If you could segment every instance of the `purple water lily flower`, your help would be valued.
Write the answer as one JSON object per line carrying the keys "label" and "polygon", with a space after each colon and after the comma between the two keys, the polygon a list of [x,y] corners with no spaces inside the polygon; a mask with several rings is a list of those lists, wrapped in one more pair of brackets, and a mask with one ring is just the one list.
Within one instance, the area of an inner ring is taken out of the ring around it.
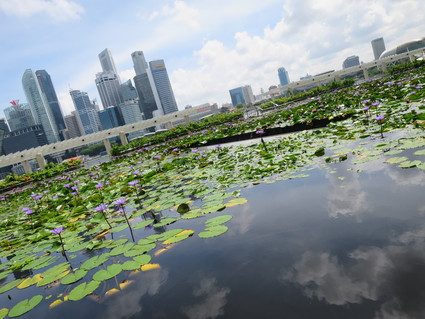
{"label": "purple water lily flower", "polygon": [[34,194],[29,195],[36,201],[40,200],[42,197],[42,195]]}
{"label": "purple water lily flower", "polygon": [[198,151],[198,149],[193,149],[192,151],[193,153],[197,153]]}
{"label": "purple water lily flower", "polygon": [[138,181],[136,180],[132,181],[131,180],[128,184],[130,185],[128,186],[136,186],[138,183]]}
{"label": "purple water lily flower", "polygon": [[256,134],[261,135],[265,133],[266,132],[262,129],[259,130],[258,131],[257,129]]}
{"label": "purple water lily flower", "polygon": [[180,150],[177,148],[175,148],[171,151],[174,152],[178,152]]}
{"label": "purple water lily flower", "polygon": [[53,233],[58,235],[63,232],[64,229],[63,226],[59,226],[61,227],[56,228],[50,231]]}
{"label": "purple water lily flower", "polygon": [[376,116],[375,119],[378,123],[384,121],[385,120],[385,116],[383,115],[378,115],[380,116]]}
{"label": "purple water lily flower", "polygon": [[381,103],[378,101],[373,103],[372,102],[372,106],[377,106]]}
{"label": "purple water lily flower", "polygon": [[34,213],[35,212],[31,209],[27,207],[26,207],[22,209],[23,211],[26,215],[30,215]]}
{"label": "purple water lily flower", "polygon": [[97,212],[105,212],[107,210],[107,206],[104,204],[102,204],[94,208]]}
{"label": "purple water lily flower", "polygon": [[367,107],[363,107],[362,110],[366,112],[367,111],[372,107],[368,106],[365,106]]}
{"label": "purple water lily flower", "polygon": [[123,206],[127,204],[125,203],[127,203],[125,198],[120,198],[116,200],[113,203],[113,204],[119,206]]}
{"label": "purple water lily flower", "polygon": [[98,189],[102,188],[104,185],[104,184],[100,182],[94,186],[96,187],[94,188]]}
{"label": "purple water lily flower", "polygon": [[157,160],[161,159],[161,156],[160,155],[156,155],[152,157]]}

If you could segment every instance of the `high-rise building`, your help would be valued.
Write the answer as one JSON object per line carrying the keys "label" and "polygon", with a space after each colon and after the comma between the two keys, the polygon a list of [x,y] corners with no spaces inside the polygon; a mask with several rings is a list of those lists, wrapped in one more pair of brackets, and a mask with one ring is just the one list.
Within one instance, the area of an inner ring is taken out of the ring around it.
{"label": "high-rise building", "polygon": [[132,84],[131,80],[129,80],[124,83],[121,84],[120,88],[121,94],[123,98],[124,102],[129,101],[133,101],[138,99],[137,91],[133,85]]}
{"label": "high-rise building", "polygon": [[123,100],[120,90],[120,85],[121,83],[119,77],[111,52],[107,49],[105,49],[98,55],[102,68],[102,72],[96,74],[96,78],[95,81],[101,100],[104,109],[110,106],[117,106],[124,101]]}
{"label": "high-rise building", "polygon": [[344,69],[355,66],[360,65],[360,61],[358,56],[353,56],[355,55],[348,57],[344,60],[342,65]]}
{"label": "high-rise building", "polygon": [[42,125],[32,125],[24,128],[12,131],[4,136],[4,142],[3,147],[5,155],[17,152],[48,144],[47,136],[46,136],[44,131]]}
{"label": "high-rise building", "polygon": [[232,89],[229,91],[231,98],[233,106],[235,106],[239,104],[244,104],[242,105],[250,104],[254,103],[254,96],[250,85],[245,86]]}
{"label": "high-rise building", "polygon": [[[99,112],[99,117],[102,130],[105,130],[121,126],[125,124],[121,114],[120,109],[119,107],[112,106],[100,111]],[[138,105],[136,102],[137,108],[139,111]]]}
{"label": "high-rise building", "polygon": [[6,107],[4,110],[5,115],[11,131],[19,130],[31,126],[35,125],[35,121],[30,108],[29,104],[23,104],[19,103],[19,100],[15,100],[10,103],[12,104],[10,107]]}
{"label": "high-rise building", "polygon": [[[124,122],[124,124],[130,124],[145,120],[144,114],[141,111],[139,105],[136,100],[135,102],[128,101],[130,102],[123,103],[119,106]],[[129,134],[128,138],[131,139],[138,137],[142,135],[143,131],[136,131]]]}
{"label": "high-rise building", "polygon": [[118,77],[118,73],[113,59],[112,54],[109,49],[105,48],[98,56],[101,64],[102,70],[104,72],[110,72],[116,74]]}
{"label": "high-rise building", "polygon": [[82,136],[82,130],[80,122],[79,124],[79,119],[77,113],[76,115],[76,111],[72,111],[71,114],[64,116],[64,120],[66,125],[66,129],[65,134],[66,139],[76,138],[77,137]]}
{"label": "high-rise building", "polygon": [[164,60],[157,60],[149,62],[150,69],[161,104],[164,114],[168,114],[171,113],[179,111],[177,105],[174,95],[169,78],[165,65]]}
{"label": "high-rise building", "polygon": [[149,69],[145,59],[142,51],[137,51],[132,53],[132,58],[134,67],[136,74],[133,80],[136,88],[139,99],[139,104],[140,110],[144,115],[145,119],[151,119],[154,115],[154,111],[159,110],[162,112],[162,108],[160,102],[153,78],[152,74]]}
{"label": "high-rise building", "polygon": [[62,131],[66,128],[62,113],[56,93],[50,76],[45,70],[37,70],[35,73],[37,77],[40,87],[42,91],[45,95],[48,103],[53,114],[55,124],[61,140],[64,140]]}
{"label": "high-rise building", "polygon": [[371,41],[374,57],[375,60],[378,60],[381,54],[386,50],[384,41],[385,40],[381,37]]}
{"label": "high-rise building", "polygon": [[97,132],[100,130],[100,123],[98,115],[98,107],[93,103],[90,100],[87,93],[79,90],[71,90],[70,93],[81,124],[83,130],[82,134],[89,134]]}
{"label": "high-rise building", "polygon": [[120,83],[116,73],[110,72],[101,72],[96,74],[96,78],[95,81],[101,100],[104,109],[110,106],[117,106],[123,102],[123,98],[121,94],[120,87]]}
{"label": "high-rise building", "polygon": [[59,141],[59,136],[56,124],[55,125],[53,113],[45,95],[42,91],[36,76],[34,72],[30,69],[28,69],[23,73],[22,83],[25,94],[35,120],[36,124],[41,124],[46,135],[47,140],[49,143],[53,143]]}
{"label": "high-rise building", "polygon": [[281,87],[282,86],[284,86],[290,83],[289,75],[285,68],[283,67],[282,67],[278,69],[278,75]]}
{"label": "high-rise building", "polygon": [[1,130],[6,134],[10,132],[10,130],[7,123],[6,124],[6,120],[4,118],[0,118],[0,130]]}

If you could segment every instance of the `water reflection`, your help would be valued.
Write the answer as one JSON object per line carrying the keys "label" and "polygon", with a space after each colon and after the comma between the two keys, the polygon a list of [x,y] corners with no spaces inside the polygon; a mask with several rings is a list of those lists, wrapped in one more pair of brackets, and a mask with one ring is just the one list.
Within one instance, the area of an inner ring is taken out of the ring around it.
{"label": "water reflection", "polygon": [[227,295],[230,293],[231,289],[226,287],[220,287],[217,282],[216,278],[205,278],[200,281],[199,287],[196,287],[193,291],[193,295],[198,298],[200,297],[204,300],[191,306],[187,307],[183,310],[189,319],[205,319],[209,318],[213,319],[219,316],[224,314],[224,308],[227,302]]}
{"label": "water reflection", "polygon": [[105,315],[101,318],[107,319],[128,318],[138,313],[142,313],[142,306],[140,301],[143,296],[147,295],[152,296],[157,294],[160,292],[160,288],[167,282],[169,273],[167,269],[158,268],[147,272],[143,272],[137,275],[135,279],[135,283],[122,293],[111,298],[110,300],[106,301],[107,305]]}
{"label": "water reflection", "polygon": [[380,301],[381,305],[374,318],[384,319],[395,318],[409,319],[425,317],[425,288],[425,279],[422,275],[425,271],[425,225],[417,229],[408,231],[392,239],[392,244],[382,247],[371,246],[358,248],[348,253],[348,259],[326,252],[308,251],[293,265],[292,269],[283,273],[280,278],[284,283],[291,282],[300,286],[305,296],[319,299],[333,305],[341,305],[361,303],[365,300]]}

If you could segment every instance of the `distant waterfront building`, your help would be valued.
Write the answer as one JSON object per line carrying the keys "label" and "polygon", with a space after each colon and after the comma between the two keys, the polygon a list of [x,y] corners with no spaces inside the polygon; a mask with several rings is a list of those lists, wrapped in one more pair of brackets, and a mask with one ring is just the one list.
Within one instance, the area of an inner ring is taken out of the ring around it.
{"label": "distant waterfront building", "polygon": [[5,115],[11,131],[19,130],[31,126],[35,125],[35,121],[30,108],[29,104],[20,104],[18,100],[16,100],[11,102],[12,105],[10,107],[6,107],[4,110]]}
{"label": "distant waterfront building", "polygon": [[82,131],[78,116],[76,113],[76,111],[72,111],[71,114],[64,116],[64,120],[66,125],[65,136],[66,139],[70,139],[82,136]]}
{"label": "distant waterfront building", "polygon": [[162,112],[162,109],[157,91],[155,85],[152,74],[149,69],[144,56],[143,51],[136,51],[131,54],[136,75],[133,80],[136,88],[139,99],[139,104],[140,110],[144,115],[145,119],[150,119],[154,117],[154,111],[159,110]]}
{"label": "distant waterfront building", "polygon": [[48,141],[42,126],[40,125],[34,125],[21,129],[12,131],[4,136],[3,148],[5,155],[41,146],[48,144]]}
{"label": "distant waterfront building", "polygon": [[240,87],[229,90],[233,106],[235,106],[239,104],[244,104],[242,105],[250,104],[254,103],[254,96],[250,85]]}
{"label": "distant waterfront building", "polygon": [[[134,123],[139,122],[145,120],[144,114],[140,111],[139,103],[136,101],[132,102],[129,102],[123,103],[119,106],[122,116],[125,125]],[[143,134],[144,130],[139,130],[141,131],[136,131],[129,134],[128,138],[131,139],[141,136]]]}
{"label": "distant waterfront building", "polygon": [[59,136],[58,132],[57,127],[54,121],[54,116],[49,104],[45,95],[42,91],[40,86],[36,75],[31,69],[27,69],[24,73],[22,79],[22,83],[24,91],[36,124],[41,124],[46,135],[48,143],[54,143],[59,141]]}
{"label": "distant waterfront building", "polygon": [[355,66],[360,65],[360,61],[358,56],[352,55],[354,56],[347,57],[343,62],[343,69],[344,69]]}
{"label": "distant waterfront building", "polygon": [[130,79],[124,83],[121,84],[120,89],[122,97],[124,102],[129,101],[133,101],[138,99],[137,91],[135,87],[133,85]]}
{"label": "distant waterfront building", "polygon": [[165,65],[164,60],[157,60],[149,62],[150,70],[152,74],[155,85],[161,104],[164,114],[168,114],[171,113],[179,111],[177,105],[175,98],[171,85],[167,71]]}
{"label": "distant waterfront building", "polygon": [[99,112],[99,118],[102,130],[105,130],[117,127],[124,125],[124,121],[121,114],[119,107],[113,106],[112,106],[100,111]]}
{"label": "distant waterfront building", "polygon": [[95,104],[91,102],[86,92],[84,92],[77,90],[71,90],[70,93],[81,124],[83,130],[82,134],[89,134],[97,132],[100,130],[100,123],[98,115],[98,108]]}
{"label": "distant waterfront building", "polygon": [[384,51],[380,56],[380,59],[399,54],[404,53],[422,48],[425,48],[425,36],[424,38],[410,41],[404,43],[399,45],[396,47],[389,50]]}
{"label": "distant waterfront building", "polygon": [[380,38],[377,38],[371,41],[374,57],[375,60],[378,60],[382,53],[386,50],[384,40],[381,36]]}
{"label": "distant waterfront building", "polygon": [[282,86],[284,86],[290,83],[289,75],[285,68],[283,67],[282,67],[278,69],[278,75],[281,87]]}
{"label": "distant waterfront building", "polygon": [[117,106],[123,102],[123,98],[121,94],[120,87],[120,82],[116,73],[110,72],[101,72],[96,74],[95,82],[99,93],[102,104],[104,109],[110,106]]}
{"label": "distant waterfront building", "polygon": [[306,76],[300,77],[300,80],[304,80],[312,78],[313,76],[309,74],[304,75]]}
{"label": "distant waterfront building", "polygon": [[118,74],[112,55],[111,51],[109,49],[105,48],[98,56],[101,64],[102,70],[104,72],[110,72],[116,74],[118,77]]}
{"label": "distant waterfront building", "polygon": [[53,112],[54,123],[59,134],[60,139],[63,140],[63,130],[66,128],[63,116],[55,90],[50,76],[46,70],[37,70],[35,73],[37,77],[40,87],[42,91],[45,95],[48,103],[50,107],[52,114]]}

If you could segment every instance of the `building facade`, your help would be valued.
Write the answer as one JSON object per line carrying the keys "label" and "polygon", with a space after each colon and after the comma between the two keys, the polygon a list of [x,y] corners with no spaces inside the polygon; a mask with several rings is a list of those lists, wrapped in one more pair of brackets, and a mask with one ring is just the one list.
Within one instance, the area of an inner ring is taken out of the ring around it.
{"label": "building facade", "polygon": [[40,86],[36,75],[31,69],[27,69],[23,74],[22,83],[23,88],[33,116],[36,124],[41,124],[46,135],[48,143],[54,143],[59,141],[59,136],[56,124],[55,125],[53,113],[45,95],[42,91]]}
{"label": "building facade", "polygon": [[21,129],[12,131],[4,136],[3,148],[5,155],[17,152],[48,144],[47,136],[46,136],[42,126],[40,125],[34,125]]}
{"label": "building facade", "polygon": [[[112,106],[100,111],[99,112],[99,118],[102,130],[105,130],[121,126],[125,124],[119,107]],[[137,102],[136,105],[138,106]]]}
{"label": "building facade", "polygon": [[371,41],[372,48],[375,60],[378,60],[382,53],[386,50],[385,45],[384,39],[381,37]]}
{"label": "building facade", "polygon": [[76,113],[76,111],[72,111],[71,114],[65,116],[64,119],[66,126],[65,134],[64,134],[66,139],[70,139],[82,136],[82,131],[78,116]]}
{"label": "building facade", "polygon": [[283,67],[282,67],[278,69],[278,73],[279,81],[281,86],[284,86],[290,83],[289,75],[285,68]]}
{"label": "building facade", "polygon": [[351,67],[360,65],[360,61],[358,56],[353,56],[355,55],[348,57],[344,60],[342,65],[344,70],[345,69]]}
{"label": "building facade", "polygon": [[164,60],[157,60],[149,62],[150,69],[161,104],[163,111],[163,115],[179,111],[178,108],[165,65]]}
{"label": "building facade", "polygon": [[20,104],[19,101],[12,101],[10,107],[5,107],[4,111],[10,130],[13,131],[23,129],[27,127],[35,125],[35,121],[30,108],[29,104],[23,103],[25,104]]}
{"label": "building facade", "polygon": [[70,94],[74,103],[75,108],[78,115],[79,121],[81,124],[83,134],[89,134],[97,132],[100,130],[100,123],[98,115],[98,107],[93,103],[90,100],[87,93],[79,90],[71,90]]}
{"label": "building facade", "polygon": [[229,90],[230,95],[231,97],[232,103],[234,107],[239,104],[247,105],[248,104],[253,104],[254,102],[254,97],[251,86],[247,84],[247,86],[240,87]]}
{"label": "building facade", "polygon": [[118,77],[118,74],[112,55],[111,51],[109,49],[105,48],[98,56],[101,64],[102,70],[104,72],[110,72],[116,74]]}
{"label": "building facade", "polygon": [[120,89],[122,97],[124,102],[130,101],[134,101],[138,99],[137,91],[136,89],[133,85],[130,79],[124,83],[121,84]]}
{"label": "building facade", "polygon": [[50,76],[46,70],[37,70],[35,73],[37,77],[40,87],[42,91],[45,95],[48,103],[53,114],[54,122],[58,131],[60,139],[63,140],[63,131],[66,128],[59,102]]}
{"label": "building facade", "polygon": [[116,73],[110,72],[101,72],[96,74],[96,78],[95,80],[96,86],[98,90],[102,104],[104,109],[110,106],[117,106],[123,102],[123,98],[121,94],[120,87],[120,82]]}

